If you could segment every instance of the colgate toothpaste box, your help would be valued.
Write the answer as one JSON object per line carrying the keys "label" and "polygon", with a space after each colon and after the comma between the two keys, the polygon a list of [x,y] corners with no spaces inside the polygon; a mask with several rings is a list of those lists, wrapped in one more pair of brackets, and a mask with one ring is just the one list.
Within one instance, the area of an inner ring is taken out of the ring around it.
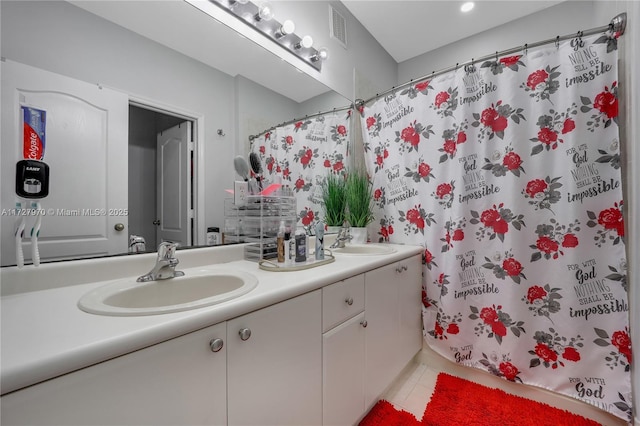
{"label": "colgate toothpaste box", "polygon": [[37,160],[42,160],[45,152],[45,137],[46,111],[30,107],[21,106],[23,117],[23,158]]}

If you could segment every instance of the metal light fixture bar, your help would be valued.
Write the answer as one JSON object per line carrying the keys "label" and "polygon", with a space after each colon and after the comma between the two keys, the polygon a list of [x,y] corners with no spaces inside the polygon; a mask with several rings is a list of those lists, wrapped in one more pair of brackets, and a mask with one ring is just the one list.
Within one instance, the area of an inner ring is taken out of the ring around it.
{"label": "metal light fixture bar", "polygon": [[283,24],[275,19],[256,19],[259,13],[259,6],[249,1],[245,3],[239,1],[229,0],[208,0],[213,4],[235,17],[260,33],[278,45],[282,47],[320,72],[322,66],[321,53],[315,48],[302,46],[302,38],[294,33],[288,34],[281,34],[280,30]]}

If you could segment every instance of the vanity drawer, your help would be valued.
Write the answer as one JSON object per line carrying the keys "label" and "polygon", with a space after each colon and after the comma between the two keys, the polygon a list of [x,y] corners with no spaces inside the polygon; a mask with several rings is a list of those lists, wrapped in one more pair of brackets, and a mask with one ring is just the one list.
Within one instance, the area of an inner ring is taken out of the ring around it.
{"label": "vanity drawer", "polygon": [[364,310],[364,273],[327,286],[322,289],[322,309],[323,313],[322,317],[323,329],[323,333]]}

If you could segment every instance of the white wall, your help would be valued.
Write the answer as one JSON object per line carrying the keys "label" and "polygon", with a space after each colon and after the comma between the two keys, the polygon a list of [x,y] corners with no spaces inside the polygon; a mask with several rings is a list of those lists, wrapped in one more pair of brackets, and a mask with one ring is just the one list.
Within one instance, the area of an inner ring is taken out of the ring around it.
{"label": "white wall", "polygon": [[614,14],[599,16],[595,8],[595,2],[587,1],[567,1],[557,5],[467,38],[421,55],[398,64],[398,79],[396,84],[401,84],[410,80],[426,76],[432,72],[447,68],[451,66],[500,51],[530,43],[553,38],[557,35],[569,34],[595,27],[608,24]]}

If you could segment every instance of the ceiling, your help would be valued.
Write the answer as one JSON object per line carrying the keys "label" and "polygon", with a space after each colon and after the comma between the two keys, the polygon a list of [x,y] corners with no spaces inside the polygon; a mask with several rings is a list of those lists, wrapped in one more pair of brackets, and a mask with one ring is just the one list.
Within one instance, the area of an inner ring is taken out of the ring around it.
{"label": "ceiling", "polygon": [[438,1],[432,0],[415,0],[411,1],[397,0],[341,0],[348,9],[377,40],[388,53],[399,63],[424,53],[541,10],[563,2],[561,1],[538,1],[514,0],[510,1],[476,0],[474,9],[464,14],[459,9],[465,1],[453,0]]}

